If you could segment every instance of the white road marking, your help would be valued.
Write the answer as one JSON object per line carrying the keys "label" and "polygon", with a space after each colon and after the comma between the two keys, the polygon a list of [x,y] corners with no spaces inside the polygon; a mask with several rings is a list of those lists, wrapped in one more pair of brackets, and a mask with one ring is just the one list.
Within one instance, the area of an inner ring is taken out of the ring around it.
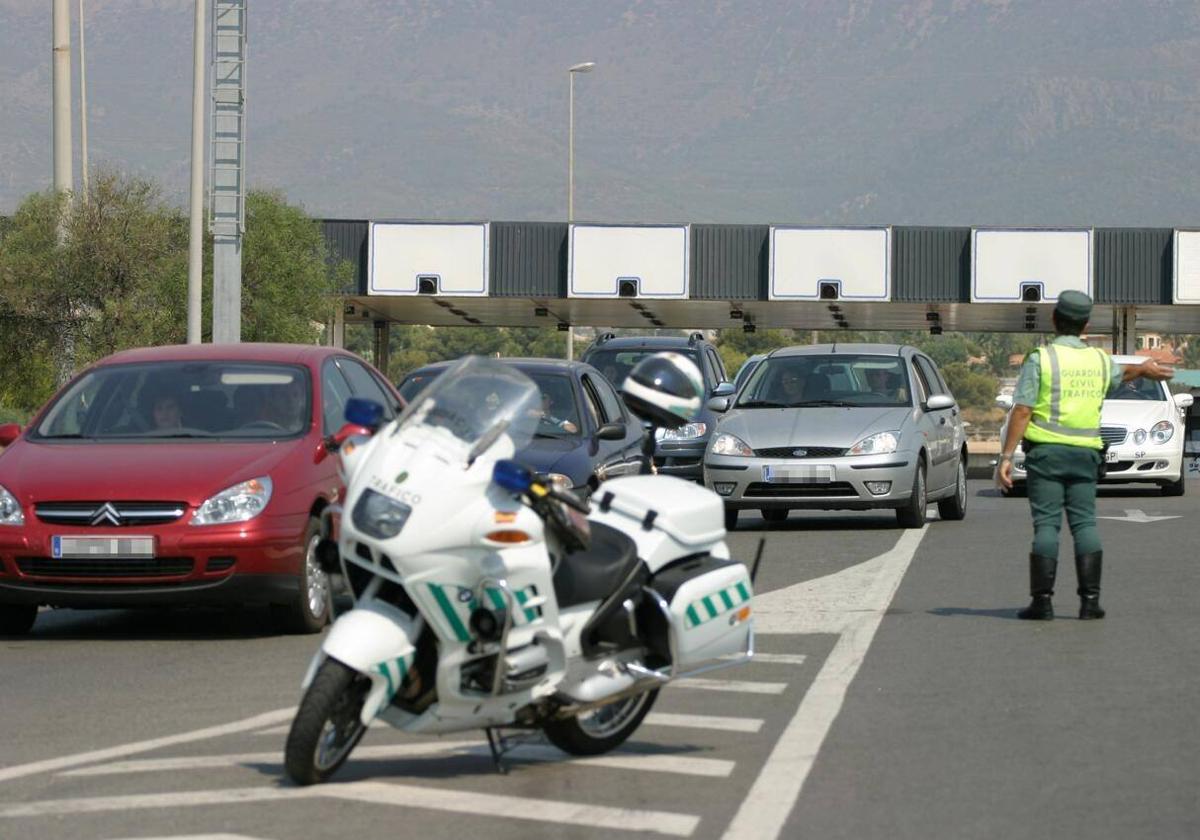
{"label": "white road marking", "polygon": [[639,831],[686,837],[694,832],[701,819],[687,814],[578,804],[570,802],[488,794],[480,792],[374,782],[355,782],[344,784],[328,784],[302,788],[288,787],[262,787],[38,801],[0,806],[0,818],[19,818],[217,805],[229,805],[275,801],[328,798],[455,813],[490,819],[499,817],[618,830]]}
{"label": "white road marking", "polygon": [[295,713],[295,709],[291,707],[261,714],[243,720],[170,736],[163,737],[46,760],[0,768],[0,782],[113,759],[186,743],[209,739],[256,729],[290,719]]}
{"label": "white road marking", "polygon": [[[726,840],[772,840],[780,836],[828,732],[839,713],[849,687],[865,657],[876,632],[929,526],[904,532],[890,552],[831,578],[856,570],[859,576],[854,597],[844,597],[840,608],[850,610],[841,623],[843,632],[771,753],[722,838]],[[812,586],[807,582],[766,594],[763,599],[775,598],[777,604],[806,603]],[[783,615],[775,614],[772,632],[804,632],[789,629]],[[796,625],[811,626],[811,616],[796,614]],[[755,612],[759,617],[763,616],[756,597]]]}
{"label": "white road marking", "polygon": [[1182,517],[1178,515],[1170,515],[1166,516],[1156,515],[1147,515],[1144,511],[1135,509],[1124,509],[1124,516],[1097,516],[1097,518],[1142,524],[1145,524],[1178,518]]}
{"label": "white road marking", "polygon": [[807,655],[799,654],[784,654],[755,652],[751,663],[782,664],[800,666],[807,660]]}
{"label": "white road marking", "polygon": [[[515,763],[556,763],[617,769],[722,778],[730,776],[737,763],[726,760],[661,753],[649,754],[626,752],[616,752],[597,756],[573,757],[551,747],[533,744],[517,746],[507,759]],[[282,766],[283,756],[281,751],[269,752],[172,757],[123,761],[71,770],[61,774],[67,776],[95,776],[146,773],[160,773],[244,766]],[[450,755],[487,757],[490,753],[486,745],[476,741],[449,741],[402,744],[360,746],[351,755],[350,760],[389,760],[411,758],[426,758]]]}
{"label": "white road marking", "polygon": [[772,695],[780,695],[787,689],[787,683],[706,679],[702,678],[686,678],[670,683],[668,687],[687,689]]}
{"label": "white road marking", "polygon": [[763,719],[751,718],[663,713],[649,713],[643,721],[644,725],[667,727],[690,728],[718,731],[756,733],[760,731],[764,723]]}

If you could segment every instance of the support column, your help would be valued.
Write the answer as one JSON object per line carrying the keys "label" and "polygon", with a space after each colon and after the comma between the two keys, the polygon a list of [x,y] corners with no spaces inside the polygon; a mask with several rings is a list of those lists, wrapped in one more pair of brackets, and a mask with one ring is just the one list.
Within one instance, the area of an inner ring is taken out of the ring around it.
{"label": "support column", "polygon": [[213,325],[212,342],[219,344],[237,343],[241,341],[241,270],[242,240],[239,233],[231,235],[213,235]]}
{"label": "support column", "polygon": [[373,322],[374,330],[373,353],[373,364],[383,375],[388,376],[390,324],[387,320],[376,320]]}
{"label": "support column", "polygon": [[345,347],[345,304],[339,301],[336,307],[333,321],[330,345],[336,348],[341,349]]}
{"label": "support column", "polygon": [[1113,317],[1112,347],[1114,354],[1129,355],[1136,353],[1136,307],[1131,306],[1113,308]]}

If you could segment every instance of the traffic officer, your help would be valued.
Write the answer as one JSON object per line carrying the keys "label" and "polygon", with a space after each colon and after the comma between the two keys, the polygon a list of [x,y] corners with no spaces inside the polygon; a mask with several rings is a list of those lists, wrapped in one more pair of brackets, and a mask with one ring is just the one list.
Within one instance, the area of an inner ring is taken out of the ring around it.
{"label": "traffic officer", "polygon": [[1023,444],[1034,533],[1030,562],[1031,605],[1017,614],[1021,619],[1048,620],[1054,618],[1052,599],[1056,573],[1062,515],[1065,508],[1074,543],[1081,619],[1101,619],[1105,614],[1099,603],[1103,552],[1095,518],[1095,498],[1104,445],[1099,432],[1103,399],[1123,383],[1141,377],[1159,380],[1171,379],[1174,370],[1150,360],[1137,365],[1118,365],[1103,350],[1087,346],[1080,338],[1091,315],[1092,299],[1079,291],[1061,293],[1053,314],[1056,337],[1047,345],[1027,355],[1018,380],[999,465],[998,481],[1005,489],[1012,488],[1012,459],[1018,443]]}

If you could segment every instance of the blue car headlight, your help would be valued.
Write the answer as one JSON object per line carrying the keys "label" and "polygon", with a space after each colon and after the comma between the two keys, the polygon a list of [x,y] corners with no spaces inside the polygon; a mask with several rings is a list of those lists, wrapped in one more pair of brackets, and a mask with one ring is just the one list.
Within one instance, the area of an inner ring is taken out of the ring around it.
{"label": "blue car headlight", "polygon": [[352,521],[357,530],[376,539],[390,539],[399,534],[412,512],[412,508],[408,505],[367,488],[359,498],[352,512]]}

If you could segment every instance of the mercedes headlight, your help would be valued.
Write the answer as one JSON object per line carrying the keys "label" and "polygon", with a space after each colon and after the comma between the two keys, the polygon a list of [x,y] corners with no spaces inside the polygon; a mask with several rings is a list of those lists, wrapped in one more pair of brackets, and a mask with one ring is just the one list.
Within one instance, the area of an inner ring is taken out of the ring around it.
{"label": "mercedes headlight", "polygon": [[1151,428],[1149,433],[1151,441],[1156,444],[1164,444],[1170,441],[1174,432],[1174,427],[1172,423],[1164,420],[1156,424]]}
{"label": "mercedes headlight", "polygon": [[1141,445],[1145,443],[1148,435],[1145,429],[1137,429],[1133,435],[1133,441],[1135,445]]}
{"label": "mercedes headlight", "polygon": [[19,526],[24,524],[24,516],[19,502],[7,489],[0,485],[0,526]]}
{"label": "mercedes headlight", "polygon": [[207,499],[197,510],[191,520],[191,525],[211,525],[237,523],[247,521],[256,517],[264,510],[271,498],[273,487],[270,477],[262,476],[234,485]]}
{"label": "mercedes headlight", "polygon": [[359,498],[353,510],[352,520],[356,529],[369,536],[379,539],[389,539],[395,537],[403,528],[412,511],[409,505],[370,489],[366,489]]}
{"label": "mercedes headlight", "polygon": [[863,455],[878,455],[895,453],[898,447],[899,437],[896,432],[881,432],[867,437],[855,444],[849,449],[847,454],[852,456]]}
{"label": "mercedes headlight", "polygon": [[656,434],[658,440],[667,441],[694,440],[701,438],[707,433],[707,424],[700,422],[695,422],[686,424],[680,427],[673,429],[660,428]]}
{"label": "mercedes headlight", "polygon": [[711,450],[712,454],[722,456],[751,457],[755,454],[749,446],[736,436],[726,433],[720,433],[715,436]]}

